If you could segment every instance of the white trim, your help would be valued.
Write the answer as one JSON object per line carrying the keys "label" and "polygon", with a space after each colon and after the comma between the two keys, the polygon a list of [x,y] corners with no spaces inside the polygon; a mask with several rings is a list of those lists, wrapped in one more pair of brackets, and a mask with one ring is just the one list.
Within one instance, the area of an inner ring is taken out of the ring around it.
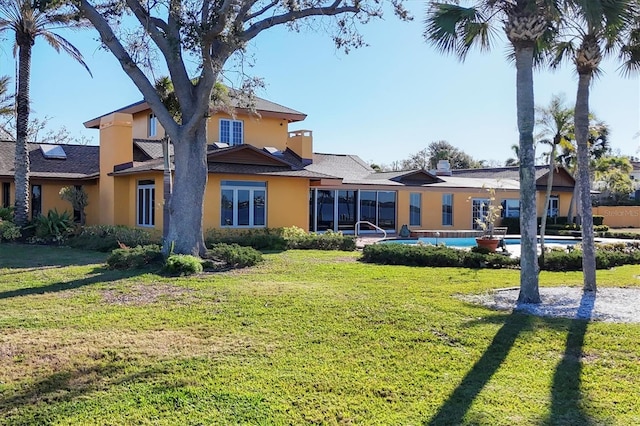
{"label": "white trim", "polygon": [[[223,224],[223,204],[220,205],[220,224],[221,228],[265,228],[267,225],[267,189],[266,185],[262,186],[244,186],[230,184],[232,185],[221,185],[220,197],[222,198],[223,191],[232,191],[232,224]],[[248,225],[239,225],[238,223],[239,219],[238,196],[239,191],[249,191],[248,208]],[[264,192],[264,211],[263,224],[255,225],[255,192],[260,191]]]}
{"label": "white trim", "polygon": [[[219,142],[226,143],[230,146],[235,146],[240,145],[244,143],[244,128],[243,121],[239,120],[235,120],[223,118],[219,119]],[[228,139],[226,140],[223,138],[222,125],[223,122],[227,122],[229,126],[228,133],[229,131]],[[238,142],[234,137],[234,128],[236,124],[239,125],[240,135],[239,134],[240,139]]]}

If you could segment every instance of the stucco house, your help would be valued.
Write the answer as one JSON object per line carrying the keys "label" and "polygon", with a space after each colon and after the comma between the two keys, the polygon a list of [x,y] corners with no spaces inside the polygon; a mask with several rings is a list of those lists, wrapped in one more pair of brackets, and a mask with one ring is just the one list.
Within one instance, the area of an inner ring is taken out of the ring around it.
{"label": "stucco house", "polygon": [[[405,224],[412,230],[425,229],[438,230],[473,229],[486,207],[488,188],[496,188],[496,200],[503,205],[502,215],[510,217],[519,216],[519,184],[517,167],[450,171],[444,162],[438,170],[415,170],[378,173],[356,155],[315,153],[312,130],[289,130],[290,125],[305,120],[306,114],[258,97],[254,111],[238,107],[233,114],[217,113],[208,119],[208,184],[206,188],[203,223],[205,228],[239,228],[295,226],[315,232],[330,230],[352,233],[358,221],[365,221],[394,234]],[[53,209],[70,210],[69,204],[61,200],[57,192],[65,185],[81,185],[89,193],[86,224],[120,224],[129,226],[162,229],[163,183],[162,128],[145,101],[141,101],[85,122],[86,127],[99,131],[99,146],[30,144],[32,199],[32,215]],[[553,196],[547,211],[552,215],[563,215],[568,209],[575,181],[565,169],[554,170]],[[13,141],[2,141],[0,145],[0,180],[2,184],[2,206],[10,206],[13,201]],[[541,166],[536,169],[539,217],[545,212],[544,197],[548,168]]]}

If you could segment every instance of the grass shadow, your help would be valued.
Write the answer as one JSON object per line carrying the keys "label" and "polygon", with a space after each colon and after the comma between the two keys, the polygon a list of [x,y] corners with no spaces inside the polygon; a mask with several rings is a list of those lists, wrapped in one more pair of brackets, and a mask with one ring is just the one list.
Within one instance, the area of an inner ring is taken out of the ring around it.
{"label": "grass shadow", "polygon": [[22,296],[37,295],[41,295],[47,293],[52,293],[75,289],[98,283],[111,281],[128,278],[146,273],[152,271],[149,269],[139,269],[122,271],[116,270],[111,270],[104,267],[96,267],[90,272],[90,276],[84,278],[67,281],[62,281],[42,286],[22,288],[0,292],[0,300],[5,299]]}
{"label": "grass shadow", "polygon": [[2,243],[0,246],[0,268],[30,268],[53,267],[80,266],[95,264],[104,262],[108,254],[85,250],[79,250],[64,246],[53,246],[35,245],[11,243]]}
{"label": "grass shadow", "polygon": [[551,401],[551,411],[546,423],[552,425],[589,425],[595,423],[584,410],[582,405],[583,395],[581,389],[581,379],[584,341],[589,322],[586,318],[590,318],[594,308],[596,297],[596,292],[583,292],[578,313],[580,318],[572,321],[568,330],[564,353],[562,359],[556,367],[553,379]]}
{"label": "grass shadow", "polygon": [[532,316],[516,313],[512,313],[507,317],[499,331],[495,335],[490,345],[479,360],[478,360],[434,416],[428,421],[424,422],[425,425],[450,425],[463,423],[463,419],[476,398],[505,360],[519,335],[525,330],[531,327]]}

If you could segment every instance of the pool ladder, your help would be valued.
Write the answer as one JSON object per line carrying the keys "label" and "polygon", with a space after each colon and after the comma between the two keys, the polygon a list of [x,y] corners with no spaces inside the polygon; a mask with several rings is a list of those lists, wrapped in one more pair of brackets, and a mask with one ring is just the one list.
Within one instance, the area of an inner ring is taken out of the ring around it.
{"label": "pool ladder", "polygon": [[359,231],[359,225],[362,224],[366,224],[370,226],[383,233],[383,239],[387,239],[387,234],[385,230],[372,223],[368,221],[357,221],[354,226],[354,232],[356,237],[358,237]]}

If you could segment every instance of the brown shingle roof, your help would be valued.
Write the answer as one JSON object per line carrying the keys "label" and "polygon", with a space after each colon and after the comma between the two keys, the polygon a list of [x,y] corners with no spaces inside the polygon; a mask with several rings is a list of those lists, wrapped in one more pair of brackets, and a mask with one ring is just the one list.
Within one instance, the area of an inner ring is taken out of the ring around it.
{"label": "brown shingle roof", "polygon": [[[40,148],[40,144],[30,143],[28,145],[30,165],[30,176],[33,177],[67,179],[78,179],[97,178],[99,174],[99,147],[90,145],[60,145],[66,154],[66,159],[48,159],[44,157]],[[0,141],[0,176],[14,176],[15,142],[11,141]]]}

